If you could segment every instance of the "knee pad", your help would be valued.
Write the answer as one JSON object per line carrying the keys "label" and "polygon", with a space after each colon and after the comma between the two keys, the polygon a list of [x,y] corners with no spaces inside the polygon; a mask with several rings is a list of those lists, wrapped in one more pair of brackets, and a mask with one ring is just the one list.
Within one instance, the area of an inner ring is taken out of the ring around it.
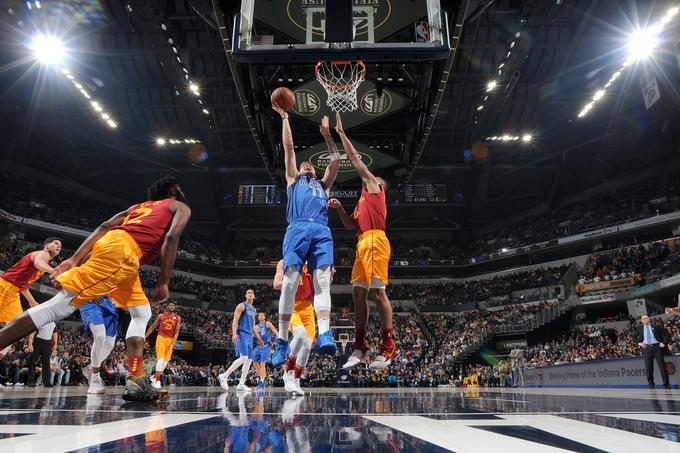
{"label": "knee pad", "polygon": [[51,322],[59,321],[71,315],[77,308],[69,302],[75,297],[75,294],[64,290],[62,290],[54,297],[36,307],[30,308],[27,312],[38,329]]}
{"label": "knee pad", "polygon": [[126,339],[133,337],[145,337],[146,329],[148,323],[152,315],[151,308],[148,304],[147,305],[128,307],[131,319],[126,335]]}

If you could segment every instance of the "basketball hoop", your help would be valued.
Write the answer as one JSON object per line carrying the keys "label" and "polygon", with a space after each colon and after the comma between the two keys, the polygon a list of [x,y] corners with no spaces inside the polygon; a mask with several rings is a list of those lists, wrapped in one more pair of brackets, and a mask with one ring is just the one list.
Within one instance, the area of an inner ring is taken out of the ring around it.
{"label": "basketball hoop", "polygon": [[362,60],[357,60],[356,62],[348,61],[319,61],[315,68],[315,74],[316,78],[323,87],[327,93],[327,105],[335,112],[347,112],[356,110],[358,108],[357,97],[357,90],[359,86],[365,78],[366,68]]}
{"label": "basketball hoop", "polygon": [[348,343],[349,343],[349,334],[345,333],[340,333],[339,336],[339,340],[341,344],[342,348],[342,353],[344,354],[345,351]]}

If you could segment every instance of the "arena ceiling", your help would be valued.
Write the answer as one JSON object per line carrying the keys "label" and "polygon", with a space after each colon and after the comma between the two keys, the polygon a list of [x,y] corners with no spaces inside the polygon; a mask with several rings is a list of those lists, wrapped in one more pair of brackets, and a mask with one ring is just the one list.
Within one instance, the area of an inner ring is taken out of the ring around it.
{"label": "arena ceiling", "polygon": [[[563,196],[677,156],[678,130],[678,17],[668,23],[662,44],[647,61],[627,66],[588,113],[577,116],[626,60],[628,36],[634,29],[657,22],[674,2],[645,2],[602,0],[518,1],[442,1],[455,20],[465,20],[452,71],[427,144],[411,175],[416,156],[395,147],[391,152],[399,162],[384,175],[392,182],[444,182],[465,194],[465,206],[450,207],[450,217],[464,225],[477,226],[544,203],[555,204]],[[149,181],[161,174],[176,173],[189,192],[198,222],[230,222],[244,213],[225,202],[241,183],[268,184],[272,179],[256,146],[237,93],[210,0],[116,0],[36,3],[2,0],[0,116],[4,140],[3,161],[19,162],[128,200],[138,198]],[[36,64],[26,44],[37,29],[62,36],[68,51],[63,64],[69,73]],[[641,82],[654,73],[661,97],[648,110],[643,100]],[[404,114],[387,127],[391,131],[407,128],[412,117]],[[493,91],[487,91],[491,79],[499,82]],[[104,112],[97,111],[91,103],[94,99]]]}

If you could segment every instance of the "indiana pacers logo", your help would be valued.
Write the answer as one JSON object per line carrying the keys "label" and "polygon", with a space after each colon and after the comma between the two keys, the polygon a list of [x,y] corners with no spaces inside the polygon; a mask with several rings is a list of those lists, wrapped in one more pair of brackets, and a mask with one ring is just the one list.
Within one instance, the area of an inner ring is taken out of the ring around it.
{"label": "indiana pacers logo", "polygon": [[295,97],[295,101],[294,112],[302,116],[311,116],[318,112],[321,106],[321,100],[317,94],[307,89],[299,89],[294,91]]}
{"label": "indiana pacers logo", "polygon": [[384,90],[381,96],[378,96],[377,89],[372,89],[363,95],[360,101],[360,109],[366,114],[372,116],[379,116],[388,112],[392,106],[392,97],[388,91]]}
{"label": "indiana pacers logo", "polygon": [[[356,32],[354,41],[366,41],[370,31],[376,30],[386,23],[392,14],[392,7],[391,0],[353,0],[353,13]],[[287,14],[290,21],[296,26],[311,33],[315,41],[322,41],[326,22],[325,13],[325,6],[326,0],[288,0],[287,7]]]}
{"label": "indiana pacers logo", "polygon": [[676,371],[676,368],[674,364],[670,362],[666,362],[666,368],[668,375],[675,375]]}

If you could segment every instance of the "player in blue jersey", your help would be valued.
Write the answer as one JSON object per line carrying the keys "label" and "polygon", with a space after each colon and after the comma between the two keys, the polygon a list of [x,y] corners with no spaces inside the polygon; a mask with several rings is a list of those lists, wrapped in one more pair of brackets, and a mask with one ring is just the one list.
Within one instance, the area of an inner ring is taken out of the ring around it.
{"label": "player in blue jersey", "polygon": [[118,321],[116,309],[112,300],[105,295],[82,306],[79,310],[82,321],[85,327],[85,331],[91,333],[94,340],[91,349],[91,360],[90,364],[92,375],[90,379],[88,393],[91,394],[99,394],[105,392],[105,387],[100,375],[100,368],[102,363],[108,356],[114,347],[118,328]]}
{"label": "player in blue jersey", "polygon": [[276,348],[271,364],[277,368],[287,361],[289,350],[289,326],[294,307],[296,290],[299,283],[301,269],[305,262],[313,278],[314,292],[314,308],[317,318],[319,351],[324,354],[334,354],[337,350],[330,327],[330,316],[331,302],[330,291],[331,271],[333,263],[333,241],[328,224],[328,202],[330,190],[336,178],[340,164],[340,156],[330,133],[328,116],[324,116],[321,123],[320,131],[327,145],[329,163],[321,180],[317,178],[314,166],[309,162],[303,162],[297,167],[292,134],[287,113],[274,103],[273,108],[282,118],[282,137],[285,159],[285,169],[287,185],[287,216],[288,226],[283,243],[284,274],[279,303],[279,336],[276,342]]}
{"label": "player in blue jersey", "polygon": [[228,379],[235,370],[242,366],[241,376],[236,390],[240,392],[247,392],[251,390],[245,384],[253,357],[253,336],[257,341],[259,346],[265,346],[255,326],[255,321],[256,311],[253,305],[255,294],[253,289],[247,289],[245,296],[246,298],[245,302],[238,304],[234,312],[232,324],[232,338],[236,359],[226,371],[218,376],[219,382],[223,389],[228,390]]}
{"label": "player in blue jersey", "polygon": [[258,376],[259,380],[257,387],[260,390],[266,387],[267,379],[267,365],[271,360],[271,344],[272,338],[278,337],[278,332],[271,322],[266,321],[266,316],[264,312],[260,312],[258,315],[258,322],[256,329],[260,337],[264,343],[263,347],[258,346],[255,350],[253,361],[253,365]]}

